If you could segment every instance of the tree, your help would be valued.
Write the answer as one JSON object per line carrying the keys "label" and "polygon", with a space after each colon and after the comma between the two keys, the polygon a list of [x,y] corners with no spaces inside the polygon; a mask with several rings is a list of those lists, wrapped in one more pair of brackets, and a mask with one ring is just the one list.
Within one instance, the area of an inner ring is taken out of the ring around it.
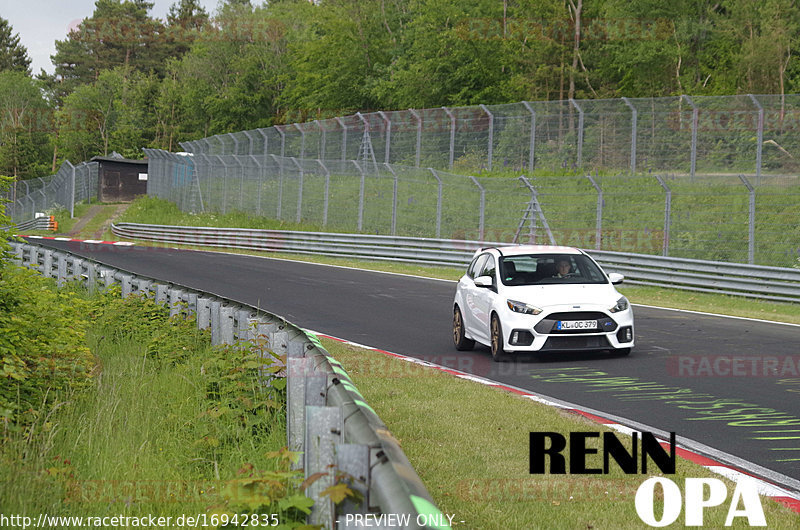
{"label": "tree", "polygon": [[56,54],[51,57],[55,66],[55,73],[61,84],[59,94],[59,100],[80,85],[96,81],[102,71],[120,66],[129,67],[146,73],[151,72],[163,77],[167,58],[173,49],[167,37],[165,27],[159,20],[151,18],[148,13],[154,4],[143,0],[97,0],[92,17],[83,20],[78,27],[70,32],[64,41],[56,41]]}
{"label": "tree", "polygon": [[31,59],[28,57],[27,50],[20,42],[19,34],[12,34],[12,27],[8,21],[0,17],[0,72],[8,70],[15,70],[30,74],[30,69]]}
{"label": "tree", "polygon": [[51,116],[48,106],[35,82],[21,71],[5,71],[0,73],[0,173],[20,179],[46,175],[49,146],[49,133],[52,125],[50,121]]}

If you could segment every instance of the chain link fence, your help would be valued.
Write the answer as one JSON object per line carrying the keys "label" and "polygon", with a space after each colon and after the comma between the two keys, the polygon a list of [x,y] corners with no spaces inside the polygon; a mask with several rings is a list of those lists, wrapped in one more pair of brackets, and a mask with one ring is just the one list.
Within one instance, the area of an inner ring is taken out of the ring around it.
{"label": "chain link fence", "polygon": [[523,102],[511,104],[363,113],[220,135],[180,144],[185,151],[213,155],[272,155],[302,159],[347,160],[461,171],[506,170],[525,173],[586,170],[615,173],[648,174],[652,172],[695,176],[701,174],[744,174],[759,179],[763,175],[796,175],[800,164],[800,95],[681,96],[671,97]]}
{"label": "chain link fence", "polygon": [[98,178],[98,162],[83,162],[74,167],[69,161],[65,161],[54,176],[16,181],[5,194],[6,206],[6,213],[16,224],[34,218],[35,214],[63,208],[70,212],[71,217],[74,212],[74,205],[79,202],[97,198]]}
{"label": "chain link fence", "polygon": [[677,174],[489,177],[459,175],[429,167],[348,160],[328,160],[278,156],[274,154],[246,155],[193,153],[177,154],[145,148],[150,163],[148,193],[174,202],[184,211],[229,213],[240,212],[295,223],[300,229],[484,241],[554,243],[592,249],[780,266],[796,266],[800,252],[800,188],[794,178],[765,177],[757,187],[752,176],[697,174],[692,179]]}

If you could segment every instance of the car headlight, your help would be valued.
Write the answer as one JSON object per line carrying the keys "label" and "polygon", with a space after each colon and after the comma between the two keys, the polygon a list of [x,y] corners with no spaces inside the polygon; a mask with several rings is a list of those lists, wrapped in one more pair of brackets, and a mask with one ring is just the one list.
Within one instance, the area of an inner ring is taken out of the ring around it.
{"label": "car headlight", "polygon": [[522,302],[511,300],[507,300],[507,304],[510,309],[515,312],[520,313],[533,315],[537,315],[541,313],[542,309]]}
{"label": "car headlight", "polygon": [[614,306],[609,309],[611,313],[621,312],[627,310],[629,306],[629,303],[626,297],[622,296],[616,303]]}

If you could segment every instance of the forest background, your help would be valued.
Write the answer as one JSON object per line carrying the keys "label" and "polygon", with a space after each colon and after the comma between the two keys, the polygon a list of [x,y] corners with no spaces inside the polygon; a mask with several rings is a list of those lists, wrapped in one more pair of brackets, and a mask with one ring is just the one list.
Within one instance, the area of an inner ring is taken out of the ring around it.
{"label": "forest background", "polygon": [[800,46],[800,8],[792,0],[585,0],[300,0],[222,0],[214,13],[206,12],[197,0],[176,0],[165,21],[150,16],[153,4],[144,0],[97,0],[92,16],[83,20],[63,41],[55,41],[54,74],[31,72],[29,55],[9,23],[0,17],[0,173],[23,180],[53,174],[63,160],[82,161],[115,151],[128,158],[140,158],[143,146],[178,151],[178,142],[223,133],[370,111],[550,100],[689,95],[782,94],[798,92],[800,72],[796,51]]}

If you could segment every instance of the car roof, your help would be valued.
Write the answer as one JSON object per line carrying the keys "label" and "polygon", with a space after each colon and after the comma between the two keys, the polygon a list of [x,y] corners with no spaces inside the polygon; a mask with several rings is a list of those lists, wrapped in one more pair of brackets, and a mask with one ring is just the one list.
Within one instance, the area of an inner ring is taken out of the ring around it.
{"label": "car roof", "polygon": [[547,245],[510,245],[508,246],[500,246],[483,248],[477,251],[476,255],[482,252],[490,250],[496,250],[504,256],[510,256],[532,254],[571,254],[578,255],[584,253],[575,247]]}

